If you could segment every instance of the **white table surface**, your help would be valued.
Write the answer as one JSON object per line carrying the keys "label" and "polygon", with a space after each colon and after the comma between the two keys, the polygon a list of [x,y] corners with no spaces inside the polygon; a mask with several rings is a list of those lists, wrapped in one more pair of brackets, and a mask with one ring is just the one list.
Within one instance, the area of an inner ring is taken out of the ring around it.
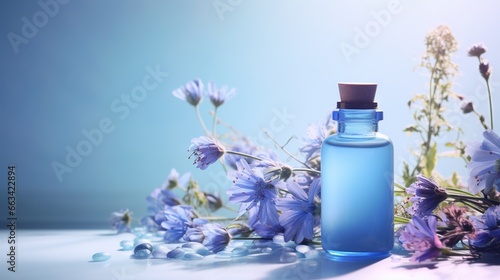
{"label": "white table surface", "polygon": [[[465,262],[460,259],[437,262],[433,265],[421,266],[412,266],[407,259],[396,255],[373,263],[357,263],[335,262],[322,257],[315,259],[300,258],[294,263],[280,263],[278,258],[263,254],[257,254],[244,257],[228,259],[215,258],[214,254],[196,261],[161,259],[148,259],[140,260],[131,258],[132,251],[120,251],[119,241],[123,240],[132,240],[135,236],[129,233],[117,235],[107,230],[18,230],[16,234],[17,247],[16,256],[16,272],[8,272],[7,253],[7,231],[1,230],[0,235],[2,261],[0,267],[0,279],[44,279],[48,280],[65,279],[101,279],[108,280],[141,279],[204,279],[327,279],[423,279],[427,280],[438,279],[500,279],[500,266],[498,260],[495,264],[480,262]],[[100,251],[108,251],[112,256],[110,260],[103,262],[92,262],[92,255]]]}

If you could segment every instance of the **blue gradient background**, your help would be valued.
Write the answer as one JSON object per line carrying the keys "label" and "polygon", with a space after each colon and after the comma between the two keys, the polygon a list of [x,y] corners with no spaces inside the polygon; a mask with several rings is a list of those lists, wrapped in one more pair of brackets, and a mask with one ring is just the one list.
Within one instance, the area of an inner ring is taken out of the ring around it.
{"label": "blue gradient background", "polygon": [[[426,91],[427,78],[415,70],[425,49],[424,40],[426,33],[441,24],[450,25],[460,45],[454,57],[460,72],[455,81],[454,91],[478,100],[476,108],[488,116],[484,84],[477,71],[477,60],[467,57],[467,50],[473,43],[484,42],[489,50],[485,55],[493,68],[492,85],[495,94],[499,85],[495,71],[500,63],[498,3],[494,1],[399,1],[401,9],[360,52],[347,60],[340,48],[342,42],[354,44],[355,28],[364,28],[374,19],[371,13],[386,9],[389,1],[231,1],[237,4],[220,17],[213,5],[215,1],[72,1],[59,7],[59,12],[15,53],[7,37],[8,32],[21,33],[23,16],[29,19],[42,8],[34,1],[2,1],[0,5],[1,62],[0,89],[1,128],[0,165],[2,182],[0,217],[6,220],[7,166],[15,163],[17,171],[17,206],[18,226],[26,228],[106,228],[111,211],[129,207],[138,219],[146,213],[145,196],[163,183],[173,166],[182,173],[190,170],[203,187],[213,191],[218,184],[222,194],[228,183],[220,184],[220,166],[213,166],[204,172],[194,168],[186,152],[192,138],[202,134],[192,108],[171,95],[172,90],[194,78],[237,87],[238,94],[219,110],[220,116],[244,133],[258,139],[260,128],[268,128],[276,110],[295,115],[293,122],[273,134],[281,143],[293,135],[304,136],[308,124],[317,122],[333,109],[338,98],[337,81],[375,82],[379,84],[377,99],[386,116],[379,129],[392,138],[395,146],[396,172],[400,174],[401,161],[409,158],[409,151],[415,140],[401,131],[412,119],[406,103],[413,94]],[[64,164],[67,145],[73,148],[85,138],[81,130],[97,129],[102,118],[109,118],[115,127],[71,173],[66,173],[60,183],[51,165],[55,160]],[[168,77],[122,120],[111,109],[111,103],[141,84],[147,68],[158,66]],[[474,117],[461,115],[458,102],[449,103],[450,118],[468,132],[464,139],[480,138],[481,129]],[[437,167],[445,174],[456,170],[467,176],[461,160],[444,158]],[[209,123],[209,102],[202,103],[202,114]],[[294,140],[289,149],[294,150],[298,143]],[[500,113],[495,122],[500,126]]]}

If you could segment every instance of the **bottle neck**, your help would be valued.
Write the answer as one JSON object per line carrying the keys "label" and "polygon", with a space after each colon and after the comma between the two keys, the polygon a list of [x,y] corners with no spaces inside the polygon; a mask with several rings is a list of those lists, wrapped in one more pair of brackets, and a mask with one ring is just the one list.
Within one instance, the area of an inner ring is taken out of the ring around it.
{"label": "bottle neck", "polygon": [[383,112],[372,109],[341,109],[333,111],[332,116],[333,120],[337,121],[338,125],[338,132],[339,136],[346,137],[362,138],[363,137],[374,137],[378,129],[378,121],[383,120]]}

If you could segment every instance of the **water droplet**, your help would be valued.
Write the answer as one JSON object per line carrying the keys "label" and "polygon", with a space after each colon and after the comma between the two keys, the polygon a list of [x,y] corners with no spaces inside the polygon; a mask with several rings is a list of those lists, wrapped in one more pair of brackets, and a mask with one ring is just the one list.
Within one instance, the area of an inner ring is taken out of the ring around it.
{"label": "water droplet", "polygon": [[131,250],[134,248],[134,244],[133,241],[127,240],[122,240],[120,243],[121,248],[126,251]]}
{"label": "water droplet", "polygon": [[134,257],[143,259],[144,258],[148,258],[151,254],[153,250],[153,246],[151,244],[147,243],[142,243],[135,246],[134,251]]}
{"label": "water droplet", "polygon": [[111,257],[111,255],[109,253],[105,252],[99,252],[92,255],[92,260],[96,262],[100,262],[109,260]]}
{"label": "water droplet", "polygon": [[217,253],[216,256],[218,258],[231,258],[232,256],[232,252],[228,251],[221,251]]}
{"label": "water droplet", "polygon": [[276,235],[273,238],[273,243],[281,244],[285,244],[286,243],[284,239],[284,236],[282,235],[278,235],[280,234]]}
{"label": "water droplet", "polygon": [[238,246],[240,247],[235,247],[231,252],[232,256],[235,257],[240,257],[245,256],[249,254],[249,249],[244,246]]}

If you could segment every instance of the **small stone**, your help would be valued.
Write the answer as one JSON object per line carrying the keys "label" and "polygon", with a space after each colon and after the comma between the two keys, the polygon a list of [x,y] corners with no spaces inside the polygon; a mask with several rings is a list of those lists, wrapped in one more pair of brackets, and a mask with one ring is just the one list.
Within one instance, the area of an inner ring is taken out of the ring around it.
{"label": "small stone", "polygon": [[155,248],[154,249],[152,253],[152,257],[155,258],[165,258],[167,257],[167,253],[171,251],[165,246],[159,246]]}
{"label": "small stone", "polygon": [[134,243],[132,241],[128,240],[122,240],[120,243],[121,248],[126,251],[131,250],[134,248]]}
{"label": "small stone", "polygon": [[142,243],[135,246],[134,251],[134,256],[141,259],[148,258],[151,254],[153,250],[153,246],[149,243]]}
{"label": "small stone", "polygon": [[183,249],[179,247],[167,253],[167,258],[178,259],[184,258],[183,257],[185,253],[184,249]]}
{"label": "small stone", "polygon": [[210,254],[210,253],[209,249],[204,246],[203,244],[196,242],[188,242],[184,244],[183,243],[182,248],[186,248],[193,249],[194,251],[194,253],[199,254],[203,256],[206,256]]}
{"label": "small stone", "polygon": [[92,260],[95,262],[101,262],[109,260],[111,257],[111,255],[109,253],[105,252],[99,252],[92,255]]}
{"label": "small stone", "polygon": [[313,249],[312,247],[305,245],[297,245],[295,248],[296,251],[300,253],[304,254],[309,251]]}
{"label": "small stone", "polygon": [[194,253],[188,252],[190,253],[185,253],[184,255],[184,259],[189,260],[199,260],[205,258],[201,255],[196,253]]}
{"label": "small stone", "polygon": [[280,262],[283,263],[292,263],[297,261],[297,254],[293,252],[283,252],[280,257]]}
{"label": "small stone", "polygon": [[244,246],[237,246],[239,247],[235,247],[231,252],[232,256],[234,257],[238,257],[247,256],[249,253],[249,249]]}

